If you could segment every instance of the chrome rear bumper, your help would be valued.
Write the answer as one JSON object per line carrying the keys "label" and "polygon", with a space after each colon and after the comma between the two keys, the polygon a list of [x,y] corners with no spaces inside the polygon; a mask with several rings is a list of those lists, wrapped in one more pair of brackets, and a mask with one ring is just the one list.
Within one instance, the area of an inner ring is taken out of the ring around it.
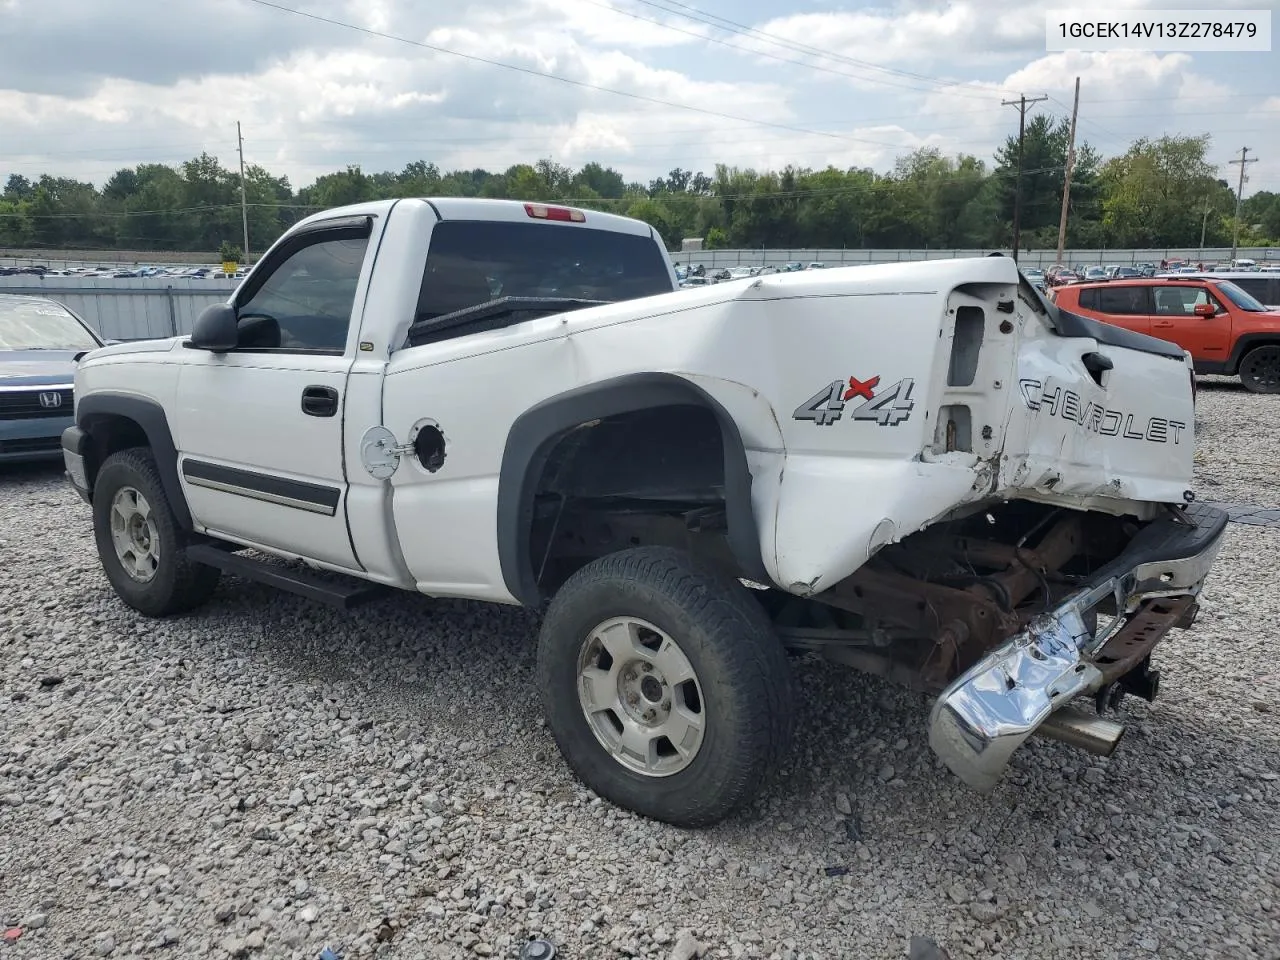
{"label": "chrome rear bumper", "polygon": [[[1197,596],[1222,544],[1227,518],[1223,510],[1196,504],[1186,510],[1187,523],[1170,518],[1154,521],[1141,531],[1122,554],[1095,575],[1088,584],[1051,611],[1032,620],[1027,627],[952,682],[939,696],[930,715],[929,745],[958,777],[977,790],[988,791],[999,781],[1012,755],[1052,714],[1078,696],[1098,691],[1105,679],[1092,658],[1144,604],[1157,599]],[[1114,600],[1115,620],[1095,635],[1085,624],[1088,612],[1110,598]]]}

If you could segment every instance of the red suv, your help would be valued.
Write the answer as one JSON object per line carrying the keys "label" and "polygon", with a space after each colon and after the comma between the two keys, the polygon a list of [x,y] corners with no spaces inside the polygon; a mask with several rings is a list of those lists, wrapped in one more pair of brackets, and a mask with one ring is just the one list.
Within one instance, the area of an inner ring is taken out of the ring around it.
{"label": "red suv", "polygon": [[1175,343],[1191,353],[1197,374],[1238,375],[1246,388],[1257,393],[1280,393],[1280,311],[1268,311],[1266,307],[1229,280],[1167,277],[1080,284],[1057,287],[1050,292],[1055,303],[1064,310]]}

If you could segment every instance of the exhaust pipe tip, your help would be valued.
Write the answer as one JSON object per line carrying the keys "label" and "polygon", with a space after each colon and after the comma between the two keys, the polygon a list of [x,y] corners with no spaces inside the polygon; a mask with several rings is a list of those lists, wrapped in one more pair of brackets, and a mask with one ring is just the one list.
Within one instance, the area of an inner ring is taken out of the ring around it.
{"label": "exhaust pipe tip", "polygon": [[1064,706],[1052,714],[1036,729],[1036,734],[1068,744],[1098,756],[1109,757],[1114,753],[1126,730],[1122,724],[1086,712],[1071,706]]}

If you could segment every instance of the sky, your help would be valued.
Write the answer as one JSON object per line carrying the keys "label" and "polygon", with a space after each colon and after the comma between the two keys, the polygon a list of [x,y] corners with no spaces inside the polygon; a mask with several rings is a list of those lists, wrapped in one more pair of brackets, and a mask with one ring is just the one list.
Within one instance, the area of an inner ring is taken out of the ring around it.
{"label": "sky", "polygon": [[[745,168],[822,167],[892,169],[895,158],[923,145],[987,159],[1017,129],[1018,111],[1001,100],[1048,96],[1028,111],[1069,117],[1075,77],[1081,76],[1079,135],[1106,156],[1121,153],[1135,137],[1209,133],[1212,159],[1234,186],[1239,168],[1227,162],[1250,147],[1246,192],[1280,189],[1280,47],[1270,53],[1046,52],[1045,12],[1063,7],[1113,19],[1141,9],[1192,10],[1212,5],[1178,0],[1076,0],[1073,4],[1011,0],[836,2],[825,0],[224,0],[0,0],[0,175],[50,173],[101,183],[117,169],[143,162],[177,163],[208,150],[230,168],[236,165],[236,121],[243,123],[245,158],[303,187],[324,173],[355,164],[372,173],[423,158],[446,170],[480,166],[493,171],[546,157],[575,168],[590,160],[616,167],[630,180],[647,181],[676,167],[711,173],[717,161]],[[1257,0],[1233,0],[1233,8],[1270,8]]]}

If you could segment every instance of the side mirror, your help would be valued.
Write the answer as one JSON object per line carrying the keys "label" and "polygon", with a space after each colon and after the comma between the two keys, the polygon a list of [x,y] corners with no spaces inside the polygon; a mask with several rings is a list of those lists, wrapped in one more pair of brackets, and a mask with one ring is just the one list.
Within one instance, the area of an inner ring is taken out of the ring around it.
{"label": "side mirror", "polygon": [[217,353],[226,352],[235,348],[238,342],[238,328],[235,308],[227,303],[218,303],[209,306],[197,317],[189,343],[192,348],[206,350]]}
{"label": "side mirror", "polygon": [[1194,305],[1194,311],[1195,315],[1206,318],[1211,318],[1217,315],[1217,309],[1212,303],[1202,303]]}

